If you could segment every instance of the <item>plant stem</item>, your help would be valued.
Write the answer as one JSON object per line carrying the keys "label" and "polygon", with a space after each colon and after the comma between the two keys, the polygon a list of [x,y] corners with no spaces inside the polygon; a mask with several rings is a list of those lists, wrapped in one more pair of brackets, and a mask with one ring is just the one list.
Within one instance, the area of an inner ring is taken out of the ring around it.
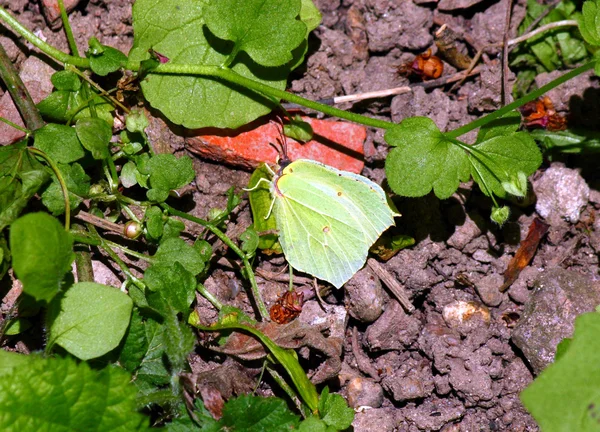
{"label": "plant stem", "polygon": [[216,309],[220,311],[221,310],[223,306],[221,302],[211,293],[209,292],[203,284],[199,283],[196,288],[198,292],[212,304]]}
{"label": "plant stem", "polygon": [[85,58],[69,55],[57,49],[43,41],[22,25],[9,13],[2,7],[0,7],[0,18],[14,30],[18,34],[46,54],[62,63],[67,63],[78,67],[89,68],[89,60]]}
{"label": "plant stem", "polygon": [[[75,251],[76,274],[78,282],[94,282],[94,273],[92,265],[90,250],[88,245],[82,244],[74,247]],[[73,226],[73,231],[80,231],[84,235],[86,235],[83,225],[74,223]]]}
{"label": "plant stem", "polygon": [[65,181],[58,167],[53,160],[48,157],[44,152],[36,148],[32,147],[28,147],[28,151],[42,158],[46,161],[53,171],[56,176],[62,191],[64,201],[65,209],[65,230],[68,231],[70,230],[70,211],[71,213],[69,194],[68,189]]}
{"label": "plant stem", "polygon": [[22,117],[27,129],[34,131],[44,126],[45,124],[38,110],[30,96],[16,69],[10,60],[3,46],[0,43],[0,77],[4,82],[12,98]]}
{"label": "plant stem", "polygon": [[0,116],[0,121],[22,132],[28,136],[31,134],[31,131],[16,124],[5,118],[1,117]]}
{"label": "plant stem", "polygon": [[159,205],[173,215],[174,215],[193,222],[205,227],[215,235],[236,254],[242,259],[247,276],[250,283],[252,292],[258,308],[262,321],[268,320],[269,316],[269,313],[263,301],[258,288],[252,267],[245,253],[228,237],[220,230],[210,223],[206,221],[177,210],[165,203]]}
{"label": "plant stem", "polygon": [[67,14],[66,10],[64,6],[64,0],[58,0],[58,4],[60,11],[61,18],[65,32],[69,47],[73,55],[79,56],[78,48],[77,47]]}
{"label": "plant stem", "polygon": [[566,73],[554,80],[534,91],[511,103],[497,110],[468,124],[451,131],[444,134],[448,139],[455,139],[473,130],[483,126],[503,116],[507,113],[527,103],[536,99],[545,93],[580,74],[594,68],[595,60],[581,66]]}
{"label": "plant stem", "polygon": [[350,121],[368,126],[386,129],[396,126],[394,123],[367,117],[322,104],[272,87],[249,78],[244,77],[229,69],[213,66],[187,65],[170,64],[166,63],[158,66],[151,72],[163,74],[194,75],[209,76],[222,79],[226,81],[255,91],[267,96],[285,100],[305,107],[319,111],[331,116],[335,116]]}
{"label": "plant stem", "polygon": [[114,242],[104,239],[102,239],[103,244],[120,250],[124,253],[133,257],[137,258],[146,262],[153,263],[153,258],[144,254],[134,251],[126,247]]}

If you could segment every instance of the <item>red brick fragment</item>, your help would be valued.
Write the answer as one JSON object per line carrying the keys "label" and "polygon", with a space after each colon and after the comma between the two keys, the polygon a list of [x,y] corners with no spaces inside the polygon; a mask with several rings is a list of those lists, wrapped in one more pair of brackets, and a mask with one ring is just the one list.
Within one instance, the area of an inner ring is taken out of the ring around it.
{"label": "red brick fragment", "polygon": [[[186,138],[188,149],[204,157],[221,162],[252,169],[264,162],[275,164],[278,157],[278,151],[270,143],[277,143],[280,136],[281,126],[267,118],[236,130],[209,128],[194,131],[194,135]],[[302,159],[311,159],[339,169],[356,173],[360,173],[364,166],[363,144],[366,138],[366,128],[356,124],[338,121],[312,119],[308,117],[302,117],[304,121],[310,123],[314,131],[313,140],[303,144],[288,137],[287,142],[287,151],[291,160]]]}
{"label": "red brick fragment", "polygon": [[[50,25],[54,26],[59,25],[60,13],[60,9],[58,5],[58,0],[42,0],[42,4],[43,12],[46,18]],[[80,0],[64,0],[65,10],[69,13],[76,7]]]}

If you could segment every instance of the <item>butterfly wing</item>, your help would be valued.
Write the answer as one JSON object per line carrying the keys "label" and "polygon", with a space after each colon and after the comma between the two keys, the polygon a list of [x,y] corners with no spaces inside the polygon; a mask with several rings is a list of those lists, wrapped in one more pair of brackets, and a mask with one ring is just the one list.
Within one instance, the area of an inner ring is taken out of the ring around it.
{"label": "butterfly wing", "polygon": [[297,160],[284,169],[281,175],[274,179],[273,194],[275,198],[274,212],[279,232],[281,245],[287,260],[296,269],[310,274],[327,281],[339,288],[357,271],[364,265],[370,247],[384,230],[393,224],[394,213],[388,205],[384,191],[376,184],[362,176],[338,170],[313,161],[305,160]]}

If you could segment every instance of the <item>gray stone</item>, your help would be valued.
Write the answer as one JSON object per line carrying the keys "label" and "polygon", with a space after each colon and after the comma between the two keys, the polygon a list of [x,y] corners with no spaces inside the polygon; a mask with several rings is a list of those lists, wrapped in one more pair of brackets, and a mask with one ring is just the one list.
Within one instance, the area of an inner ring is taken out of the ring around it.
{"label": "gray stone", "polygon": [[345,302],[347,310],[352,317],[364,323],[370,323],[375,321],[383,312],[387,296],[382,287],[380,280],[372,271],[369,267],[366,267],[355,274],[345,286]]}
{"label": "gray stone", "polygon": [[475,288],[479,296],[484,304],[494,307],[500,304],[505,296],[506,295],[500,292],[499,288],[503,283],[503,277],[499,274],[493,273],[484,277],[475,283]]}
{"label": "gray stone", "polygon": [[592,280],[576,272],[558,268],[547,271],[539,277],[535,284],[534,292],[513,332],[512,341],[521,350],[537,375],[553,361],[557,345],[563,339],[572,335],[575,317],[583,313],[593,311],[600,302],[600,283]]}
{"label": "gray stone", "polygon": [[360,377],[356,377],[350,381],[347,387],[348,402],[350,407],[355,408],[362,406],[366,406],[374,408],[378,408],[382,405],[384,394],[381,385],[369,379]]}
{"label": "gray stone", "polygon": [[556,164],[546,170],[541,178],[534,182],[533,186],[537,197],[536,211],[552,225],[556,225],[560,224],[562,220],[572,223],[578,222],[582,209],[588,202],[590,191],[589,187],[578,171],[563,166],[559,164]]}
{"label": "gray stone", "polygon": [[370,326],[365,333],[365,339],[367,344],[371,351],[390,350],[400,350],[414,342],[418,338],[421,326],[420,320],[413,315],[407,315],[397,301],[390,301],[387,308],[377,321]]}

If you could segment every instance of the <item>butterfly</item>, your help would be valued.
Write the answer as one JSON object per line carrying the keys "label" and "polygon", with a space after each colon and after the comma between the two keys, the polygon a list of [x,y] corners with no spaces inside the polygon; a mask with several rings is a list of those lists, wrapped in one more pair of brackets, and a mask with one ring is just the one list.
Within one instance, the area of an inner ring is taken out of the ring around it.
{"label": "butterfly", "polygon": [[329,282],[337,288],[341,287],[365,264],[370,246],[377,240],[381,233],[394,224],[394,217],[399,215],[389,207],[386,194],[380,186],[363,176],[334,168],[305,158],[290,162],[282,163],[270,182],[270,191],[273,199],[272,206],[281,245],[286,259],[293,268]]}

